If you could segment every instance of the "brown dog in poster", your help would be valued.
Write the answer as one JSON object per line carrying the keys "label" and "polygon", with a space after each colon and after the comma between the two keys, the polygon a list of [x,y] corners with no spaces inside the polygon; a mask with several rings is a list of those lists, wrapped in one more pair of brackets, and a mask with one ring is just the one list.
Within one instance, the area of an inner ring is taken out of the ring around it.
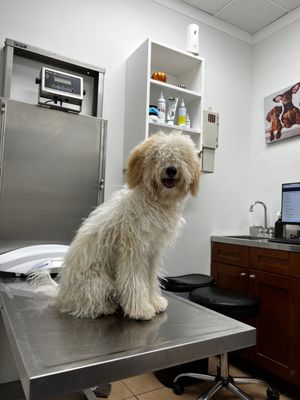
{"label": "brown dog in poster", "polygon": [[280,116],[282,112],[282,107],[280,106],[276,106],[272,109],[271,109],[267,115],[266,120],[271,123],[270,132],[270,141],[274,141],[275,137],[274,133],[276,132],[276,139],[279,139],[281,136],[282,125],[280,121]]}
{"label": "brown dog in poster", "polygon": [[299,108],[294,105],[293,102],[293,94],[297,93],[300,87],[300,82],[299,82],[293,86],[288,90],[283,93],[276,96],[273,100],[274,102],[279,103],[281,100],[283,107],[283,113],[281,117],[282,124],[284,128],[289,128],[293,126],[295,124],[300,124],[300,112]]}

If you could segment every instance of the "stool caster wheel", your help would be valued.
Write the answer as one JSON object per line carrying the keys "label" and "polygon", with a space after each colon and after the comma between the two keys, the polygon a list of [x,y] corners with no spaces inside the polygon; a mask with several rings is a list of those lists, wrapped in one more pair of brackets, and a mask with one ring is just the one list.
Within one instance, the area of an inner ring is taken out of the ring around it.
{"label": "stool caster wheel", "polygon": [[275,390],[267,389],[267,393],[266,391],[267,396],[267,400],[279,400],[280,398],[280,394]]}
{"label": "stool caster wheel", "polygon": [[173,388],[173,392],[177,395],[182,395],[184,391],[184,386],[180,384],[178,382],[174,384]]}

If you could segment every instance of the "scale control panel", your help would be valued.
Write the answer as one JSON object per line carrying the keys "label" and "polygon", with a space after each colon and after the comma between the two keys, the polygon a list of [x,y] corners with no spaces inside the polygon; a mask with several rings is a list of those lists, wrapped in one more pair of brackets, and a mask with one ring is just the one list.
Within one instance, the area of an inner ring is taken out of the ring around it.
{"label": "scale control panel", "polygon": [[64,102],[81,106],[83,99],[84,92],[83,89],[83,78],[79,76],[46,67],[42,67],[40,74],[40,78],[36,78],[36,83],[40,85],[40,97],[46,98],[51,100],[56,101]]}

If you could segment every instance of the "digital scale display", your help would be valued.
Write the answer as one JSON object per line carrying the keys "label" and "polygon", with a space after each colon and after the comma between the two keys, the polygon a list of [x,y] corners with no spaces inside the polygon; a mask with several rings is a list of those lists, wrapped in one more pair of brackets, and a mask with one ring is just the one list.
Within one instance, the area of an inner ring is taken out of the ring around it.
{"label": "digital scale display", "polygon": [[52,99],[58,101],[67,102],[71,104],[81,105],[83,98],[83,78],[79,76],[60,71],[45,67],[41,68],[40,81],[40,96],[45,98]]}
{"label": "digital scale display", "polygon": [[64,78],[59,76],[55,76],[54,79],[55,82],[64,84],[68,85],[72,85],[72,81],[69,79]]}

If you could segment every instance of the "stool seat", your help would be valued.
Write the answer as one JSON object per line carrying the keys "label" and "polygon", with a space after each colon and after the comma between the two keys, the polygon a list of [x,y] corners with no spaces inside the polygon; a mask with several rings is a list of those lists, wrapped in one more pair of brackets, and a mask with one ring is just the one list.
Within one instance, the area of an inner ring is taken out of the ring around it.
{"label": "stool seat", "polygon": [[233,318],[242,318],[253,317],[258,314],[259,303],[259,299],[255,296],[250,295],[236,290],[218,287],[219,286],[210,286],[201,288],[193,290],[190,294],[190,300],[196,303],[213,310]]}
{"label": "stool seat", "polygon": [[214,280],[212,276],[201,274],[189,274],[173,277],[168,277],[163,281],[163,285],[166,290],[172,292],[189,292],[195,289],[213,284]]}

